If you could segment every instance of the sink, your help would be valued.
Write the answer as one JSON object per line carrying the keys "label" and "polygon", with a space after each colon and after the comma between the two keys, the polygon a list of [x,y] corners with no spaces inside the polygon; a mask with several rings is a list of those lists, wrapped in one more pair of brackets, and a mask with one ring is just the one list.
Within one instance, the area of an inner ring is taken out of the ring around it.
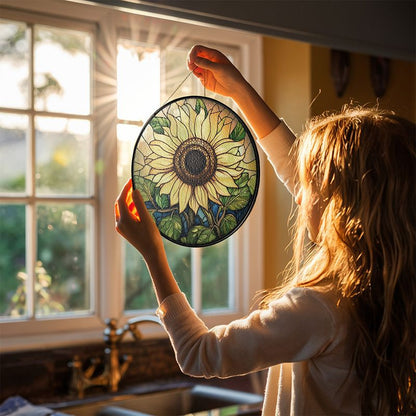
{"label": "sink", "polygon": [[60,412],[77,416],[134,416],[145,415],[158,416],[201,415],[212,415],[211,410],[216,409],[223,409],[223,412],[214,414],[234,415],[239,414],[257,414],[263,400],[263,396],[255,394],[210,386],[196,384],[183,387],[170,388],[166,390],[147,393],[118,395],[103,400],[71,406],[59,407]]}

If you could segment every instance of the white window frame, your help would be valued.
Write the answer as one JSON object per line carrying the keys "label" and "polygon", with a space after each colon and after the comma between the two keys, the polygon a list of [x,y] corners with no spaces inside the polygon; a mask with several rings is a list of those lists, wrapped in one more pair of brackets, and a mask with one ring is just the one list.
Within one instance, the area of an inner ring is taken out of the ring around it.
{"label": "white window frame", "polygon": [[[101,122],[105,109],[99,103],[103,94],[97,74],[106,74],[106,68],[100,66],[100,61],[94,62],[92,120],[98,121],[91,126],[98,159],[103,160],[105,174],[95,178],[96,202],[95,218],[96,222],[93,261],[92,289],[95,312],[91,315],[60,317],[47,319],[17,320],[0,323],[0,351],[8,351],[73,345],[102,340],[105,318],[118,317],[120,326],[132,315],[123,315],[124,302],[123,295],[121,238],[116,232],[114,226],[114,202],[118,193],[116,141],[117,109],[114,104],[114,115],[109,123],[104,126]],[[225,43],[230,45],[239,46],[241,59],[237,64],[246,78],[262,95],[262,36],[234,30],[203,26],[192,22],[179,22],[169,18],[165,20],[151,20],[156,18],[139,13],[129,14],[103,7],[68,2],[61,0],[44,0],[40,3],[29,0],[19,0],[17,11],[15,0],[3,0],[0,9],[2,18],[87,31],[94,34],[93,48],[102,48],[106,45],[112,45],[116,53],[118,28],[126,26],[126,18],[132,27],[138,26],[167,33],[180,33],[193,39],[196,43],[221,45]],[[231,237],[230,256],[237,259],[229,270],[237,276],[233,289],[236,294],[234,310],[219,314],[207,313],[200,315],[208,326],[227,323],[248,313],[254,294],[263,288],[263,190],[261,177],[259,191],[255,205],[249,217],[238,231]],[[149,328],[149,336],[160,336],[162,331]],[[261,169],[264,164],[264,156],[260,153]],[[108,54],[108,50],[102,50],[102,54]],[[114,54],[114,67],[116,63]]]}

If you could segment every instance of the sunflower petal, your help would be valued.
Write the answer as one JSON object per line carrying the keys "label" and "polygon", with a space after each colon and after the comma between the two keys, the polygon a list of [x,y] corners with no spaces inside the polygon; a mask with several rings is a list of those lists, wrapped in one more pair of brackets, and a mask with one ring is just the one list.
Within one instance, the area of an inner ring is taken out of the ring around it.
{"label": "sunflower petal", "polygon": [[218,170],[221,171],[225,172],[230,175],[234,178],[238,178],[241,175],[242,171],[241,169],[235,169],[231,167],[223,166],[219,166]]}
{"label": "sunflower petal", "polygon": [[156,159],[150,161],[150,166],[157,169],[170,169],[172,166],[172,158],[168,158],[160,157]]}
{"label": "sunflower petal", "polygon": [[227,138],[229,138],[231,133],[231,123],[226,120],[224,120],[224,123],[220,131],[219,129],[215,137],[215,141],[217,142],[222,139]]}
{"label": "sunflower petal", "polygon": [[221,120],[217,122],[217,124],[216,133],[214,137],[213,136],[210,142],[215,147],[218,141],[222,140],[223,138],[222,136],[218,134],[223,128],[226,120],[222,119]]}
{"label": "sunflower petal", "polygon": [[214,129],[215,127],[211,125],[211,121],[210,116],[205,117],[205,118],[202,123],[201,130],[201,134],[200,138],[207,140],[209,139],[211,133],[211,129]]}
{"label": "sunflower petal", "polygon": [[145,177],[149,176],[150,174],[150,166],[146,165],[144,166],[142,166],[144,167],[140,169],[140,176]]}
{"label": "sunflower petal", "polygon": [[[220,203],[219,199],[218,198],[218,194],[219,194],[213,183],[209,182],[208,182],[203,185],[207,193],[209,199],[215,202]],[[228,192],[227,190],[227,194],[228,196]]]}
{"label": "sunflower petal", "polygon": [[[217,180],[216,180],[214,176],[211,180],[211,182],[207,182],[204,186],[207,188],[208,186],[211,192],[212,189],[210,188],[211,184],[215,189],[215,192],[219,195],[225,196],[229,196],[230,194],[227,188],[227,187],[222,184]],[[214,194],[210,192],[210,195]]]}
{"label": "sunflower petal", "polygon": [[227,172],[223,170],[218,169],[215,174],[215,176],[216,180],[225,186],[228,187],[236,188],[237,186],[234,181],[233,177]]}
{"label": "sunflower petal", "polygon": [[168,148],[169,147],[165,146],[165,148],[163,148],[160,146],[152,143],[150,145],[151,150],[156,154],[161,157],[162,157],[173,160],[173,153],[167,150],[164,149]]}
{"label": "sunflower petal", "polygon": [[189,200],[192,194],[192,187],[186,183],[182,183],[182,184],[179,190],[179,211],[180,213],[184,211],[187,206],[189,202]]}
{"label": "sunflower petal", "polygon": [[190,125],[190,117],[187,112],[188,106],[184,105],[183,105],[179,107],[180,119],[185,125],[189,127]]}
{"label": "sunflower petal", "polygon": [[168,130],[170,137],[177,137],[177,121],[171,114],[167,114],[167,116],[169,120],[170,125],[168,129]]}
{"label": "sunflower petal", "polygon": [[176,179],[173,184],[172,187],[170,197],[171,205],[173,206],[179,203],[179,189],[182,182],[180,179]]}
{"label": "sunflower petal", "polygon": [[232,155],[227,153],[223,153],[225,154],[217,155],[217,162],[218,166],[223,166],[230,167],[237,166],[239,162],[244,158],[241,156]]}
{"label": "sunflower petal", "polygon": [[166,151],[172,154],[174,154],[175,150],[175,148],[174,144],[170,142],[169,138],[165,136],[162,136],[166,139],[164,141],[156,139],[151,142],[151,145],[154,146],[159,146],[163,148]]}
{"label": "sunflower petal", "polygon": [[196,135],[195,128],[195,124],[197,115],[194,109],[188,103],[187,106],[189,113],[189,125],[190,133],[192,137],[197,137]]}
{"label": "sunflower petal", "polygon": [[208,209],[208,194],[204,187],[202,186],[196,186],[194,190],[195,197],[200,206],[205,207],[203,208]]}
{"label": "sunflower petal", "polygon": [[179,140],[182,142],[190,138],[190,133],[188,129],[185,124],[178,120],[177,123],[177,132]]}
{"label": "sunflower petal", "polygon": [[255,172],[257,167],[256,159],[251,161],[246,163],[247,162],[243,162],[245,161],[240,162],[239,167],[241,167],[243,169]]}
{"label": "sunflower petal", "polygon": [[241,146],[241,143],[237,141],[229,140],[225,140],[227,141],[222,141],[216,146],[215,151],[216,154],[219,155],[230,152],[233,149]]}
{"label": "sunflower petal", "polygon": [[215,112],[210,113],[209,118],[210,128],[210,132],[207,138],[210,142],[216,136],[217,132],[218,122],[219,112],[217,111]]}
{"label": "sunflower petal", "polygon": [[[157,182],[159,186],[160,185],[166,184],[172,182],[172,186],[174,181],[177,177],[176,173],[173,171],[171,171],[163,175]],[[169,190],[168,192],[170,192]],[[166,191],[165,193],[167,193]]]}
{"label": "sunflower petal", "polygon": [[144,156],[148,156],[151,152],[148,142],[145,140],[140,140],[140,142],[138,148],[140,151]]}
{"label": "sunflower petal", "polygon": [[199,208],[198,202],[197,201],[194,195],[192,195],[189,200],[189,205],[190,207],[194,212],[196,214]]}
{"label": "sunflower petal", "polygon": [[202,138],[202,124],[205,118],[205,111],[201,108],[195,120],[195,137],[200,138]]}

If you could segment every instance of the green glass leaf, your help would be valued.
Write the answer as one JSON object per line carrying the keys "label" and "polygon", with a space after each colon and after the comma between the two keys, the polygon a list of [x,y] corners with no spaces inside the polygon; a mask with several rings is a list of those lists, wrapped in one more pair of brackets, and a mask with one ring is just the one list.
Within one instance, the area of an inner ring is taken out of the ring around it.
{"label": "green glass leaf", "polygon": [[174,240],[176,240],[180,237],[182,230],[182,223],[180,218],[178,215],[174,215],[171,217],[166,217],[161,220],[159,226],[159,230],[165,235],[170,238]]}
{"label": "green glass leaf", "polygon": [[223,219],[220,225],[220,230],[222,235],[224,235],[228,234],[233,230],[235,229],[237,225],[237,221],[234,215],[230,214],[227,214]]}
{"label": "green glass leaf", "polygon": [[208,112],[205,104],[202,99],[199,98],[197,99],[196,100],[195,110],[198,115],[200,111],[202,109],[203,109],[205,113],[205,117],[206,116]]}
{"label": "green glass leaf", "polygon": [[239,122],[238,122],[234,129],[232,131],[230,135],[230,138],[235,141],[239,141],[245,138],[246,133],[243,125]]}
{"label": "green glass leaf", "polygon": [[161,209],[165,209],[169,208],[170,204],[169,196],[166,194],[160,194],[160,188],[156,188],[155,191],[155,200],[157,204]]}
{"label": "green glass leaf", "polygon": [[232,210],[238,210],[244,208],[248,203],[251,197],[251,194],[248,186],[240,188],[228,188],[229,192],[230,192],[231,196],[225,197],[220,197],[221,201],[226,208]]}
{"label": "green glass leaf", "polygon": [[142,195],[144,201],[153,201],[153,196],[155,192],[155,184],[151,181],[148,179],[141,177],[136,176],[134,181],[135,185]]}
{"label": "green glass leaf", "polygon": [[216,239],[216,236],[213,230],[204,226],[200,225],[196,225],[190,229],[187,238],[187,243],[190,244],[206,244]]}
{"label": "green glass leaf", "polygon": [[235,180],[236,185],[238,185],[238,187],[242,187],[246,186],[249,179],[249,176],[247,172],[244,172],[239,178]]}
{"label": "green glass leaf", "polygon": [[248,182],[248,186],[251,194],[253,195],[255,191],[256,187],[257,179],[257,175],[252,175]]}
{"label": "green glass leaf", "polygon": [[159,134],[163,134],[164,132],[163,126],[164,127],[168,127],[170,126],[169,121],[167,118],[161,117],[153,117],[149,123],[152,128],[153,128],[154,132],[158,133]]}

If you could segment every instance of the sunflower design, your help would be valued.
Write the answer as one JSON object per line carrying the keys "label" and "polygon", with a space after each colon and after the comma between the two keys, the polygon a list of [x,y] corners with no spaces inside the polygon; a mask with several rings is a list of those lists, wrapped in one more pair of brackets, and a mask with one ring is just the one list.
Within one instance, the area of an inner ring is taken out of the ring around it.
{"label": "sunflower design", "polygon": [[[141,191],[158,225],[162,224],[161,229],[169,228],[166,232],[181,238],[182,243],[189,242],[189,238],[200,237],[201,233],[210,241],[223,237],[237,226],[236,212],[246,207],[252,197],[256,195],[258,158],[250,136],[239,118],[229,109],[215,100],[193,97],[188,97],[170,102],[150,119],[142,131],[136,146],[133,163],[133,182]],[[242,184],[245,192],[238,192]],[[165,225],[170,217],[170,228]]]}

